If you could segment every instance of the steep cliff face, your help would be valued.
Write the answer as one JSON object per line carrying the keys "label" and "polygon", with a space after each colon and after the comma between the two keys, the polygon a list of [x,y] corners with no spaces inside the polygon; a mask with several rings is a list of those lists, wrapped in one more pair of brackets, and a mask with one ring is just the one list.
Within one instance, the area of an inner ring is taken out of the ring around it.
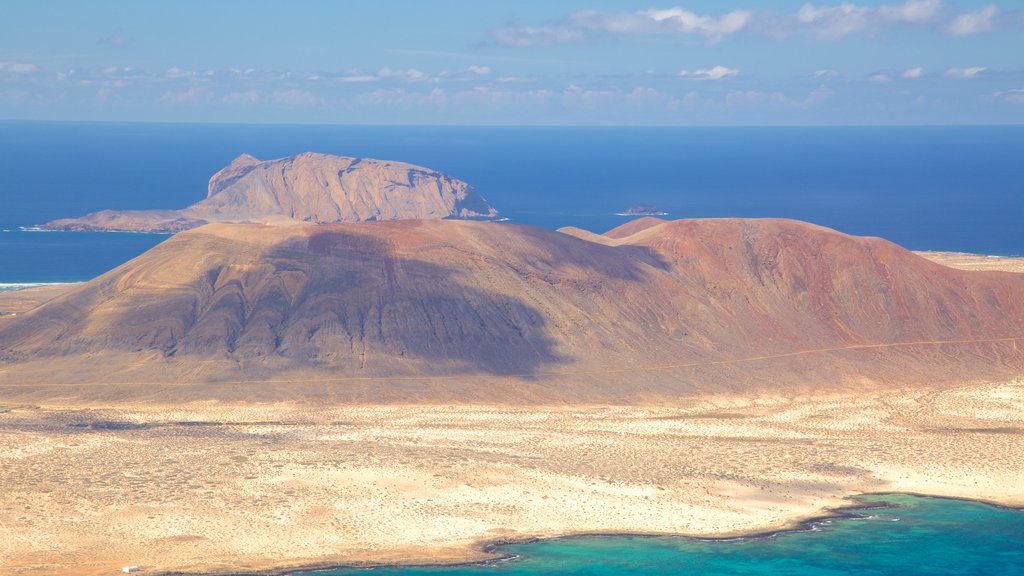
{"label": "steep cliff face", "polygon": [[837,389],[850,386],[899,386],[1024,375],[1024,274],[959,271],[940,266],[881,239],[853,237],[806,223],[784,220],[721,219],[661,222],[597,242],[526,226],[430,220],[346,224],[273,226],[217,224],[182,233],[136,259],[40,307],[0,324],[0,390],[23,381],[81,383],[83,393],[117,383],[125,396],[149,394],[148,383],[173,382],[213,397],[229,392],[215,382],[244,382],[248,394],[307,394],[312,389],[352,401],[622,401],[674,397],[691,393],[765,389]]}
{"label": "steep cliff face", "polygon": [[307,153],[297,156],[262,162],[247,154],[241,155],[211,178],[206,199],[181,210],[141,211],[102,211],[79,218],[56,220],[41,226],[46,229],[73,230],[120,230],[174,233],[212,222],[279,221],[293,220],[321,223],[408,219],[494,219],[498,212],[466,183],[438,172],[404,163]]}

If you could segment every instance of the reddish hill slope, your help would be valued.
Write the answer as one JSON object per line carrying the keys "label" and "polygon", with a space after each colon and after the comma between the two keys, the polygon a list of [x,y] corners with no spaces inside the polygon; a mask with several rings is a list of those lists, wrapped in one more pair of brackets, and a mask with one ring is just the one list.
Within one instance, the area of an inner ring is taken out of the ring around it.
{"label": "reddish hill slope", "polygon": [[606,245],[526,226],[450,221],[404,221],[314,226],[211,225],[175,236],[142,256],[34,310],[0,325],[0,395],[32,394],[51,387],[74,385],[74,394],[122,398],[170,395],[263,398],[318,394],[351,401],[643,401],[691,393],[784,388],[796,390],[951,383],[1023,375],[1024,274],[958,271],[934,264],[882,239],[854,237],[796,221],[727,219],[657,222]]}

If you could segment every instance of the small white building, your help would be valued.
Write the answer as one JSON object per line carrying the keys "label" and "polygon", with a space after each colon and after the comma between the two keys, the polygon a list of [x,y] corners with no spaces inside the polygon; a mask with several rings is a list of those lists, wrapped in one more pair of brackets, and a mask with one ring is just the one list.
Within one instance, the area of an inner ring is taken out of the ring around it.
{"label": "small white building", "polygon": [[125,573],[133,573],[138,572],[142,569],[138,566],[136,565],[132,565],[130,566],[126,566],[122,568],[122,572]]}

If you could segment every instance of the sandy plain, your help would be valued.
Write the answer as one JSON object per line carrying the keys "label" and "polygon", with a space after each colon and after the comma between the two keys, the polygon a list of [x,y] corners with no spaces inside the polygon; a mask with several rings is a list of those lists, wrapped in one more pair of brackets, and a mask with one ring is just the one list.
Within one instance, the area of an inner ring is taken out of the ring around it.
{"label": "sandy plain", "polygon": [[[141,565],[143,572],[237,573],[344,564],[449,562],[485,559],[490,542],[578,533],[613,532],[726,536],[782,529],[849,503],[848,497],[863,493],[892,491],[977,499],[1024,507],[1024,380],[946,388],[836,394],[693,398],[668,406],[320,406],[310,403],[195,402],[178,406],[152,404],[80,405],[52,400],[43,405],[0,403],[0,571],[4,574],[114,574],[127,564]],[[1024,260],[969,255],[921,253],[949,266],[1022,271]],[[58,287],[0,295],[0,308],[19,313],[62,291]]]}
{"label": "sandy plain", "polygon": [[0,416],[0,564],[5,574],[109,574],[128,564],[141,565],[146,573],[177,572],[228,573],[336,564],[460,561],[485,558],[484,544],[497,540],[597,532],[735,535],[783,528],[850,502],[843,499],[859,493],[893,491],[982,499],[1008,505],[1024,506],[1024,381],[945,389],[806,397],[706,398],[668,407],[359,406],[322,408],[305,405],[196,404],[187,406],[60,407],[5,406]]}
{"label": "sandy plain", "polygon": [[1024,257],[1004,257],[956,252],[926,251],[920,251],[915,253],[945,266],[967,270],[989,270],[1011,272],[1024,272]]}

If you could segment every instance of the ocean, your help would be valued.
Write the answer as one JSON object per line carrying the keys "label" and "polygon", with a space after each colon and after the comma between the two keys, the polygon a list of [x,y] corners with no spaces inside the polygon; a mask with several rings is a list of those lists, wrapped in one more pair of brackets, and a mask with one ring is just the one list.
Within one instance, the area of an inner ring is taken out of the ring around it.
{"label": "ocean", "polygon": [[87,280],[135,256],[166,238],[160,235],[99,233],[23,232],[18,228],[103,209],[180,208],[205,197],[208,177],[244,151],[264,160],[308,151],[399,160],[436,169],[471,183],[512,222],[554,228],[571,225],[601,233],[627,220],[615,214],[642,202],[669,212],[668,218],[717,217],[785,217],[810,221],[852,234],[882,236],[911,249],[948,250],[1003,255],[1024,255],[1024,127],[711,128],[525,127],[418,127],[0,122],[0,237],[0,285]]}
{"label": "ocean", "polygon": [[361,574],[373,576],[472,576],[490,574],[517,576],[552,575],[609,576],[616,575],[773,576],[788,575],[811,576],[914,576],[961,575],[982,576],[1011,576],[1024,574],[1024,546],[1020,545],[1024,529],[1024,511],[991,506],[975,502],[901,495],[860,497],[862,507],[844,511],[842,517],[816,521],[799,530],[757,537],[714,540],[677,537],[609,536],[560,538],[497,547],[493,550],[506,558],[500,561],[445,567],[386,567],[369,570],[355,568],[299,573],[293,576],[347,576]]}

